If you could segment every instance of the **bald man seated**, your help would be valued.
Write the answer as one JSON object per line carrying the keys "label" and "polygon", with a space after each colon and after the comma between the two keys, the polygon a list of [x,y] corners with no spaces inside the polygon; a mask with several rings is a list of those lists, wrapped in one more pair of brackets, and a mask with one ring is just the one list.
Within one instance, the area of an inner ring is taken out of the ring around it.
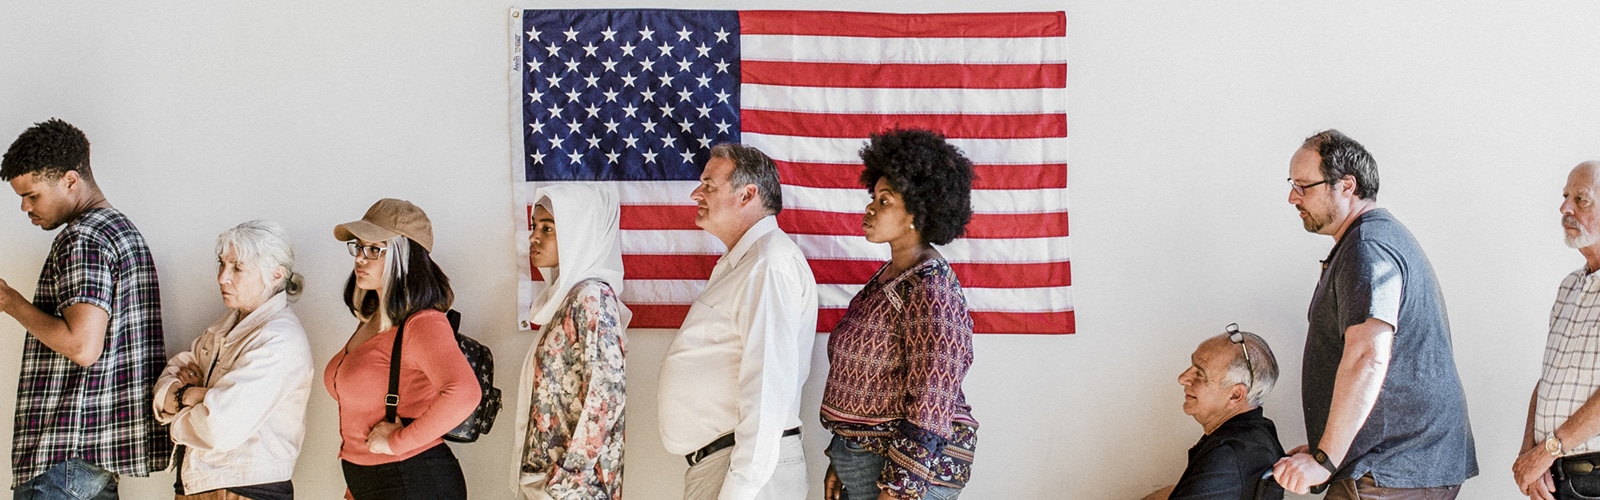
{"label": "bald man seated", "polygon": [[1192,364],[1177,379],[1184,389],[1183,410],[1201,425],[1205,434],[1189,451],[1188,465],[1177,483],[1147,495],[1146,500],[1173,499],[1244,500],[1261,499],[1282,500],[1284,490],[1272,482],[1262,496],[1257,497],[1257,486],[1262,474],[1285,454],[1272,421],[1264,417],[1261,404],[1272,388],[1278,375],[1278,367],[1271,349],[1262,338],[1252,333],[1239,331],[1236,323],[1228,326],[1226,332],[1203,341],[1191,356]]}

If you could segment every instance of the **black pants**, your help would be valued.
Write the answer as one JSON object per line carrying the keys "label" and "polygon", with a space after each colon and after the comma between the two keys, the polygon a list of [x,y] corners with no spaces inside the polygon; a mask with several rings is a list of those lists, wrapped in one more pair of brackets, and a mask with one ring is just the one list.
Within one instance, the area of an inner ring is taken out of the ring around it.
{"label": "black pants", "polygon": [[440,444],[411,458],[398,462],[369,466],[356,465],[342,460],[343,470],[348,489],[356,500],[466,500],[467,492],[464,477],[459,463],[446,444]]}
{"label": "black pants", "polygon": [[1577,454],[1555,459],[1551,471],[1557,487],[1556,498],[1562,500],[1583,500],[1600,498],[1600,470],[1595,469],[1600,466],[1600,453]]}

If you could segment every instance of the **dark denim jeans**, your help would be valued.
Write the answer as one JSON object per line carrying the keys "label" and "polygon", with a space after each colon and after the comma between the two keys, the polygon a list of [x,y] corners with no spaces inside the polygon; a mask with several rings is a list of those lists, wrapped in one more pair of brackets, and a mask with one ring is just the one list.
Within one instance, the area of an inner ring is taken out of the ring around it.
{"label": "dark denim jeans", "polygon": [[463,473],[458,461],[446,444],[439,445],[403,461],[371,466],[364,466],[342,461],[343,470],[348,489],[356,500],[465,500],[468,495]]}
{"label": "dark denim jeans", "polygon": [[[886,461],[884,457],[849,442],[835,435],[826,451],[833,467],[844,489],[843,500],[876,500],[880,494],[877,483]],[[923,498],[929,500],[957,500],[961,489],[930,485],[928,492]]]}
{"label": "dark denim jeans", "polygon": [[118,500],[118,476],[114,473],[77,458],[71,458],[64,462],[58,463],[32,479],[16,487],[13,491],[13,500]]}

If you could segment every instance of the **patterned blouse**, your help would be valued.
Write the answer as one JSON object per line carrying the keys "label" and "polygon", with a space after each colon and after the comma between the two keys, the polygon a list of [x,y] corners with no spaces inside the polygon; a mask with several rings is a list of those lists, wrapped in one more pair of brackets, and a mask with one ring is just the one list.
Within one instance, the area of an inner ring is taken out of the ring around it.
{"label": "patterned blouse", "polygon": [[878,281],[887,263],[853,299],[828,342],[830,368],[821,410],[822,424],[840,437],[887,458],[879,483],[900,498],[922,498],[931,484],[961,489],[970,477],[977,426],[960,386],[972,360],[972,322],[958,279],[944,259],[928,259],[884,284]]}
{"label": "patterned blouse", "polygon": [[619,300],[611,287],[602,280],[590,279],[576,284],[566,297],[565,304],[545,327],[535,348],[537,357],[533,378],[534,384],[522,469],[524,473],[548,473],[547,493],[557,500],[578,499],[615,500],[621,499],[624,443],[624,361],[625,335],[619,324]]}

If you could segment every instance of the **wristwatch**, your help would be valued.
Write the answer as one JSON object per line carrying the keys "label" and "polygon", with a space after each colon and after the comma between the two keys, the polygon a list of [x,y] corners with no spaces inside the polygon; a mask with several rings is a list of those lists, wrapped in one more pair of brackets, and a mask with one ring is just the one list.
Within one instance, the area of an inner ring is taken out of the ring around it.
{"label": "wristwatch", "polygon": [[1552,433],[1544,442],[1543,448],[1553,457],[1559,458],[1565,455],[1562,442]]}
{"label": "wristwatch", "polygon": [[1337,466],[1333,464],[1325,452],[1319,449],[1313,448],[1311,451],[1311,457],[1326,469],[1327,469],[1331,475],[1337,472]]}

